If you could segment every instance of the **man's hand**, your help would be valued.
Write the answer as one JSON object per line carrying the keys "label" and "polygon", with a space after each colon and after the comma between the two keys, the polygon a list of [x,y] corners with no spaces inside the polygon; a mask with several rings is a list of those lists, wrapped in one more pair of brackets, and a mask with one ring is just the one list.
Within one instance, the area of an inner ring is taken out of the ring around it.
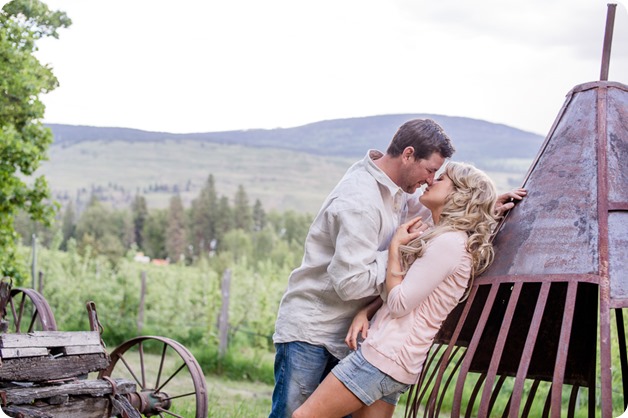
{"label": "man's hand", "polygon": [[357,350],[358,346],[358,337],[361,333],[363,339],[368,336],[369,322],[367,311],[365,308],[356,314],[348,331],[345,340],[346,345],[352,350]]}
{"label": "man's hand", "polygon": [[522,188],[517,188],[510,191],[499,196],[498,197],[495,207],[495,210],[498,215],[503,215],[509,210],[513,208],[516,202],[521,200],[527,195],[527,191]]}

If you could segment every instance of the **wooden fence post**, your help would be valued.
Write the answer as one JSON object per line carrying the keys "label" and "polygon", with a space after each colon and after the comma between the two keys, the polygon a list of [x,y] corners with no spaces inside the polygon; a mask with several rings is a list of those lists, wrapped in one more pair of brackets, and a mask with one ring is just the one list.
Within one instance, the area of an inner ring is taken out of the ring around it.
{"label": "wooden fence post", "polygon": [[43,296],[44,282],[44,273],[41,271],[39,271],[38,280],[38,285],[37,289],[38,293],[42,294]]}
{"label": "wooden fence post", "polygon": [[229,320],[228,316],[230,292],[231,269],[226,269],[223,274],[221,285],[221,292],[222,300],[221,309],[218,326],[219,336],[219,355],[223,357],[226,352],[228,343]]}
{"label": "wooden fence post", "polygon": [[142,270],[141,273],[141,291],[138,312],[138,318],[137,322],[138,332],[141,335],[143,327],[144,311],[145,300],[146,286],[146,271]]}
{"label": "wooden fence post", "polygon": [[37,259],[37,238],[36,234],[32,234],[32,262],[31,267],[32,285],[32,289],[36,290],[36,281]]}

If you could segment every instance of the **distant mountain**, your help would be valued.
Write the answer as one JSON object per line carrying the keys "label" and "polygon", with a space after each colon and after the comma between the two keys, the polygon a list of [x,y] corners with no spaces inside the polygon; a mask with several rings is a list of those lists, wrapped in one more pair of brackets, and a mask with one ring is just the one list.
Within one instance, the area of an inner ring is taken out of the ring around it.
{"label": "distant mountain", "polygon": [[166,207],[171,195],[179,192],[187,205],[197,195],[210,173],[214,176],[218,193],[232,198],[240,184],[244,186],[251,200],[260,199],[266,209],[290,209],[315,213],[326,196],[351,164],[364,156],[367,150],[373,148],[385,151],[397,128],[406,121],[417,117],[430,118],[441,124],[453,141],[457,151],[453,159],[472,163],[489,173],[501,191],[520,185],[525,173],[543,141],[542,136],[503,125],[467,118],[436,115],[399,114],[323,121],[292,128],[265,130],[261,129],[217,132],[178,134],[131,129],[49,124],[55,140],[49,151],[49,158],[38,172],[47,176],[55,198],[63,204],[72,199],[79,208],[93,195],[115,207],[127,208],[136,193],[145,195],[151,207]]}
{"label": "distant mountain", "polygon": [[149,142],[171,140],[194,140],[209,143],[284,149],[318,155],[325,155],[347,157],[361,157],[370,148],[385,150],[397,128],[406,121],[417,117],[433,119],[443,127],[454,143],[457,150],[456,159],[472,160],[490,158],[533,158],[544,138],[539,135],[503,125],[469,118],[427,114],[398,114],[322,121],[292,128],[280,128],[268,130],[260,129],[217,132],[177,134],[162,132],[151,132],[134,129],[48,124],[53,132],[56,144],[65,146],[84,141],[108,141]]}

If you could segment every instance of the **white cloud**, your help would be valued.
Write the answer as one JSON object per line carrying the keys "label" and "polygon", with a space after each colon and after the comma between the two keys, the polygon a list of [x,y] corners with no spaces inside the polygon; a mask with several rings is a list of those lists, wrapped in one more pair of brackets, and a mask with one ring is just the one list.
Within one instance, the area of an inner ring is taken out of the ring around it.
{"label": "white cloud", "polygon": [[[59,40],[46,40],[40,44],[39,58],[53,66],[62,86],[45,97],[47,122],[133,127],[143,129],[183,132],[295,126],[324,119],[394,113],[436,113],[485,119],[544,134],[549,129],[567,93],[574,85],[598,79],[607,6],[603,0],[530,0],[523,2],[490,0],[437,2],[425,0],[357,0],[302,2],[283,0],[233,0],[226,2],[196,0],[165,1],[161,0],[48,0],[49,7],[66,11],[73,20],[73,26],[62,32]],[[626,83],[628,71],[628,13],[621,3],[617,9],[610,79]]]}

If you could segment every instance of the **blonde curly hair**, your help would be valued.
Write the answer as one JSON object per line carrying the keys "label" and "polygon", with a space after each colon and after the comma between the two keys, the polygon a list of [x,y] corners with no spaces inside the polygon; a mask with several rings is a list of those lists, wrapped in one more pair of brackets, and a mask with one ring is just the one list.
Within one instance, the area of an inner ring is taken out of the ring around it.
{"label": "blonde curly hair", "polygon": [[495,210],[497,195],[494,183],[484,172],[469,164],[457,162],[449,162],[446,167],[444,174],[452,180],[454,190],[448,196],[440,216],[439,223],[432,229],[406,245],[400,247],[403,271],[407,271],[408,267],[418,258],[424,254],[428,242],[443,233],[449,231],[464,231],[467,235],[466,248],[472,258],[472,270],[471,279],[485,270],[493,262],[494,254],[491,238],[498,220]]}

